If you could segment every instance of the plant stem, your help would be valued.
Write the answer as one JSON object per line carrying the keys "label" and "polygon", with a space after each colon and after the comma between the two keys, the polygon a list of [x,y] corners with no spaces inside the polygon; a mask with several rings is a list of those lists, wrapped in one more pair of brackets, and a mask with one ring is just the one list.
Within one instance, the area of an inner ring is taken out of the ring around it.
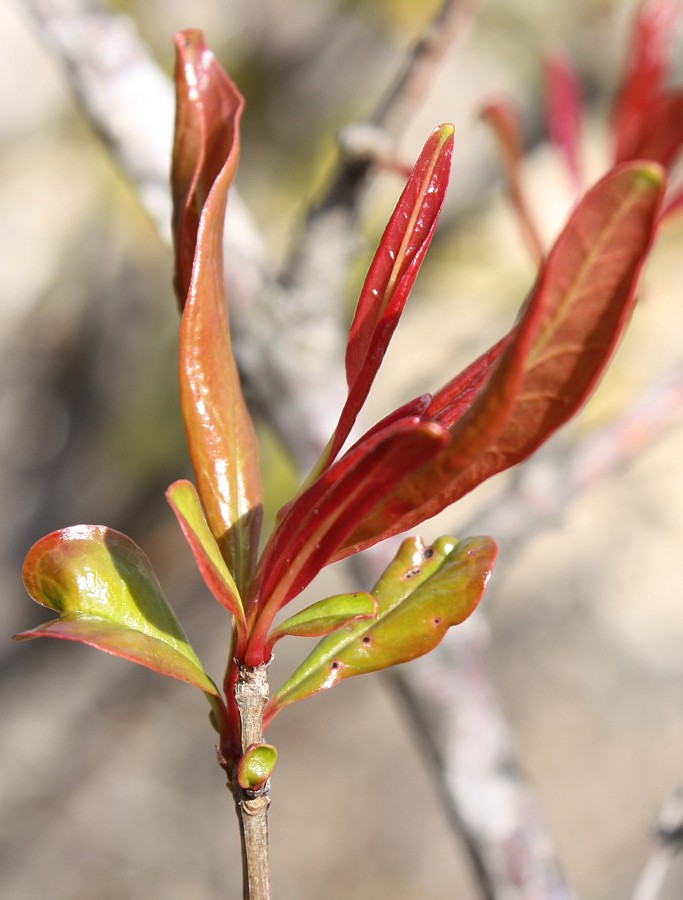
{"label": "plant stem", "polygon": [[[242,848],[244,900],[270,900],[269,845],[268,841],[267,812],[269,805],[269,781],[257,790],[244,790],[239,784],[235,772],[231,785],[235,800],[240,829]],[[239,665],[237,682],[235,686],[235,699],[240,713],[242,754],[252,745],[263,743],[263,712],[269,693],[266,664],[251,668]]]}

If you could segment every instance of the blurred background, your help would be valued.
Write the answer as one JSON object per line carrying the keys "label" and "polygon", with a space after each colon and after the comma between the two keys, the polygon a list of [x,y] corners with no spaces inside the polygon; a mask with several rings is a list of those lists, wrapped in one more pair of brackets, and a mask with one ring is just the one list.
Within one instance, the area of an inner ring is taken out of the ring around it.
{"label": "blurred background", "polygon": [[[111,898],[191,900],[241,896],[237,824],[213,752],[204,701],[195,690],[83,647],[51,641],[11,644],[10,636],[47,618],[22,590],[20,564],[31,543],[52,529],[87,521],[124,530],[144,548],[205,667],[217,680],[224,664],[228,631],[222,610],[208,597],[162,493],[168,484],[189,472],[177,402],[176,373],[177,307],[171,291],[171,254],[77,106],[65,78],[20,3],[0,3],[4,47],[0,62],[0,207],[2,314],[0,318],[0,528],[0,625],[0,895],[9,900]],[[667,429],[627,464],[576,497],[536,535],[502,548],[486,602],[490,664],[522,767],[541,807],[571,886],[586,900],[628,897],[650,850],[655,819],[664,799],[683,779],[683,427],[676,411]],[[529,155],[524,173],[539,219],[550,238],[565,214],[570,191],[564,171],[541,135],[542,53],[561,46],[579,67],[586,101],[585,163],[596,176],[608,161],[607,114],[623,61],[632,3],[603,0],[574,2],[491,0],[480,5],[400,142],[400,156],[410,162],[434,125],[454,120],[457,140],[450,194],[429,258],[369,402],[368,422],[421,391],[436,388],[507,330],[535,274],[502,193],[494,144],[477,116],[481,102],[503,91],[522,107]],[[368,117],[438,4],[431,0],[194,0],[124,0],[109,7],[130,16],[166,72],[172,69],[172,33],[197,26],[247,97],[239,187],[277,262],[283,259],[297,223],[334,164],[338,128]],[[273,881],[277,898],[432,900],[477,896],[465,856],[450,828],[420,749],[383,675],[351,681],[284,713],[268,734],[279,750],[271,807]],[[645,276],[642,301],[612,368],[583,414],[519,476],[500,476],[421,531],[427,540],[461,528],[516,477],[526,478],[542,517],[558,449],[617,418],[649,385],[664,382],[683,365],[683,221],[681,215],[664,229]],[[396,174],[381,173],[365,201],[359,249],[346,286],[350,315],[362,273],[402,184]],[[296,470],[266,422],[258,423],[272,513],[296,484]],[[309,600],[344,589],[343,574],[330,570],[306,592]],[[276,660],[274,683],[309,649],[293,639]],[[683,863],[673,868],[663,900],[683,896]]]}

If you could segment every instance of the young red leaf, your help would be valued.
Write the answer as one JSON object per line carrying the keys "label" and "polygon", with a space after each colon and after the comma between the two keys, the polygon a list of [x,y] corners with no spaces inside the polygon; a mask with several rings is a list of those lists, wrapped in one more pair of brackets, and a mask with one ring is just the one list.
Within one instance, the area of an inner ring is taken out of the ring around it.
{"label": "young red leaf", "polygon": [[488,102],[481,110],[481,117],[491,125],[498,144],[504,170],[509,198],[517,217],[523,239],[534,260],[540,262],[544,256],[544,247],[532,215],[522,180],[521,171],[524,150],[517,109],[508,101],[499,99]]}
{"label": "young red leaf", "polygon": [[550,141],[559,151],[566,165],[575,192],[579,194],[582,187],[582,180],[580,154],[581,138],[581,103],[579,87],[575,71],[566,58],[558,54],[547,55],[545,62],[546,99],[545,111],[548,134]]}
{"label": "young red leaf", "polygon": [[59,618],[15,636],[17,640],[46,637],[78,641],[196,686],[208,694],[218,696],[218,690],[204,672],[181,627],[165,598],[147,558],[132,540],[119,532],[100,526],[81,525],[57,531],[39,540],[29,551],[24,564],[23,575],[26,589],[34,601],[59,613]]}
{"label": "young red leaf", "polygon": [[166,492],[167,499],[175,514],[196,561],[199,570],[207,586],[219,603],[233,615],[241,627],[245,627],[244,611],[237,587],[221,555],[220,550],[208,526],[195,487],[188,481],[181,480],[173,483]]}
{"label": "young red leaf", "polygon": [[644,0],[638,12],[627,57],[627,68],[616,99],[613,116],[615,136],[615,163],[638,158],[638,148],[650,128],[650,116],[660,97],[670,56],[672,28],[678,11],[678,0]]}
{"label": "young red leaf", "polygon": [[271,537],[259,564],[260,580],[255,578],[254,593],[246,606],[251,635],[246,665],[257,665],[264,661],[266,634],[278,610],[304,589],[323,566],[327,565],[359,521],[375,506],[382,503],[385,495],[410,472],[438,453],[447,438],[445,430],[438,425],[413,418],[396,422],[380,434],[358,443],[324,473],[291,506]]}
{"label": "young red leaf", "polygon": [[[450,442],[434,459],[409,475],[359,524],[336,557],[340,558],[418,524],[448,506],[484,480],[526,458],[581,407],[603,371],[633,308],[638,275],[651,247],[664,189],[665,173],[655,164],[632,163],[620,166],[606,176],[585,195],[556,242],[514,329],[499,346],[503,352],[485,354],[471,368],[475,373],[489,371],[466,412],[454,419],[449,391],[437,393],[429,411],[436,420],[449,428]],[[486,359],[493,354],[493,365],[487,366]]]}
{"label": "young red leaf", "polygon": [[328,466],[335,459],[349,434],[377,373],[433,235],[442,206],[449,178],[454,129],[449,123],[434,130],[425,144],[386,228],[365,280],[350,330],[346,356],[346,375],[349,392],[337,428],[321,462]]}
{"label": "young red leaf", "polygon": [[489,537],[471,538],[458,543],[454,538],[441,537],[430,547],[425,547],[419,538],[410,538],[403,543],[396,557],[372,590],[379,609],[375,618],[347,624],[321,641],[297,670],[273,696],[265,709],[264,726],[285,706],[333,686],[345,678],[376,671],[417,658],[433,649],[442,639],[449,628],[464,621],[475,609],[490,577],[497,551],[495,544]]}
{"label": "young red leaf", "polygon": [[[176,78],[178,110],[173,175],[179,289],[183,291],[187,278],[186,258],[192,247],[194,258],[180,330],[179,363],[180,401],[198,493],[210,528],[239,589],[243,589],[253,570],[260,528],[262,499],[256,442],[252,423],[244,402],[230,340],[223,286],[222,243],[227,194],[234,176],[239,153],[239,119],[243,103],[235,87],[207,49],[199,32],[191,31],[178,34]],[[196,247],[193,238],[197,215]]]}

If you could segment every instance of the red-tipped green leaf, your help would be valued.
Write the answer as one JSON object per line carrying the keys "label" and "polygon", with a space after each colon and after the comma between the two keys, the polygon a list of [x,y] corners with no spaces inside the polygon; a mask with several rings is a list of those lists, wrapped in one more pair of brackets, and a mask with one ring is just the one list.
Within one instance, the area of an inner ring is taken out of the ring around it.
{"label": "red-tipped green leaf", "polygon": [[266,709],[264,720],[266,724],[285,706],[333,686],[345,678],[376,671],[417,658],[433,649],[442,639],[448,628],[464,621],[476,607],[488,582],[496,556],[496,546],[490,538],[480,537],[457,542],[454,538],[441,537],[429,548],[417,538],[410,538],[403,543],[396,557],[371,591],[377,600],[378,610],[375,619],[349,623],[322,640],[299,668],[273,696]]}
{"label": "red-tipped green leaf", "polygon": [[271,650],[275,643],[285,636],[312,637],[320,637],[328,634],[346,623],[355,619],[375,617],[377,610],[376,601],[371,594],[359,592],[348,594],[341,594],[332,596],[316,602],[283,621],[270,634],[268,640],[268,649]]}
{"label": "red-tipped green leaf", "polygon": [[272,536],[259,562],[260,583],[256,581],[257,593],[251,597],[247,612],[252,634],[246,663],[253,666],[263,661],[266,633],[279,609],[300,592],[331,559],[350,533],[367,513],[383,501],[386,494],[409,473],[437,453],[447,439],[447,433],[438,425],[411,418],[395,423],[380,434],[358,443],[315,481],[288,510]]}
{"label": "red-tipped green leaf", "polygon": [[564,161],[576,194],[580,192],[582,184],[582,177],[580,156],[581,136],[581,100],[579,87],[575,71],[566,58],[557,54],[547,55],[545,63],[546,96],[545,111],[548,135],[551,142],[559,151]]}
{"label": "red-tipped green leaf", "polygon": [[433,235],[443,202],[449,178],[454,129],[449,123],[434,130],[425,144],[384,232],[364,283],[350,330],[346,356],[346,373],[349,393],[324,461],[328,465],[334,460],[345,441],[366,398],[396,327]]}
{"label": "red-tipped green leaf", "polygon": [[518,110],[511,102],[504,99],[496,99],[485,104],[481,111],[481,116],[491,126],[498,145],[506,181],[506,186],[511,204],[516,214],[523,239],[534,260],[541,262],[544,255],[544,248],[529,205],[521,173],[524,149],[520,126]]}
{"label": "red-tipped green leaf", "polygon": [[237,782],[243,790],[258,790],[267,782],[271,775],[277,759],[277,749],[272,745],[263,743],[250,745],[238,762],[237,773]]}
{"label": "red-tipped green leaf", "polygon": [[51,533],[36,543],[26,557],[23,572],[24,582],[29,595],[38,603],[59,613],[59,618],[15,636],[20,640],[38,637],[51,637],[81,642],[199,687],[204,692],[218,696],[218,691],[206,674],[162,592],[148,559],[132,540],[119,532],[100,526],[80,525]]}
{"label": "red-tipped green leaf", "polygon": [[262,499],[255,432],[244,402],[230,340],[223,284],[222,241],[227,194],[234,176],[239,153],[238,123],[243,103],[239,93],[204,44],[200,32],[188,31],[176,37],[177,54],[176,78],[178,110],[173,176],[179,288],[184,289],[187,278],[184,260],[193,247],[193,265],[180,327],[179,372],[181,408],[198,492],[210,528],[240,591],[247,582],[254,564],[260,527]]}
{"label": "red-tipped green leaf", "polygon": [[615,162],[619,163],[640,156],[638,148],[650,128],[650,117],[660,98],[671,51],[673,27],[678,10],[678,0],[644,0],[638,12],[627,57],[627,67],[617,97],[614,110],[615,152]]}
{"label": "red-tipped green leaf", "polygon": [[[625,163],[608,174],[585,195],[554,246],[519,319],[497,355],[490,350],[470,369],[489,374],[480,384],[468,409],[455,420],[450,403],[438,406],[442,397],[453,403],[448,391],[438,393],[428,412],[450,430],[450,442],[434,459],[407,477],[351,534],[338,558],[407,529],[438,513],[484,480],[525,459],[582,406],[608,362],[633,308],[639,273],[651,247],[666,180],[659,165]],[[487,367],[486,360],[492,352],[494,364]]]}
{"label": "red-tipped green leaf", "polygon": [[181,480],[173,483],[166,492],[166,497],[178,520],[184,535],[191,549],[200,572],[207,586],[219,603],[223,606],[244,626],[244,613],[240,596],[234,581],[221,555],[220,550],[207,524],[198,495],[192,482]]}

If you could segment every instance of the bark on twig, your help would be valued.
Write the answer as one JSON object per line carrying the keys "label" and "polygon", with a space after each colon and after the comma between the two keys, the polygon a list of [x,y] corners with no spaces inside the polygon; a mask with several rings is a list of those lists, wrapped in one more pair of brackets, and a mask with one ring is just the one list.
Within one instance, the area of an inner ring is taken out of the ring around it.
{"label": "bark on twig", "polygon": [[[242,845],[244,900],[270,900],[270,882],[268,828],[267,814],[270,803],[268,781],[256,791],[243,789],[234,777],[231,786],[235,799],[239,822]],[[251,746],[263,743],[263,711],[269,695],[267,665],[262,665],[252,669],[240,666],[235,690],[235,699],[240,713],[242,753],[246,752]]]}
{"label": "bark on twig", "polygon": [[642,872],[632,896],[631,900],[658,900],[663,888],[672,863],[683,847],[683,787],[678,787],[665,802],[660,814],[656,832],[656,845]]}

